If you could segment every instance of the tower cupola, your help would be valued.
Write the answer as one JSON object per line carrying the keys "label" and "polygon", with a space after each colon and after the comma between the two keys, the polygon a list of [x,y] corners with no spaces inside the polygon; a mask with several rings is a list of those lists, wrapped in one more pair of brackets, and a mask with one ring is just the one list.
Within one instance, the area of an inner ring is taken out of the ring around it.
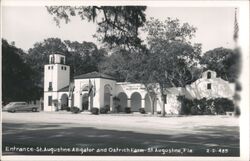
{"label": "tower cupola", "polygon": [[66,63],[65,56],[60,54],[51,54],[53,55],[49,55],[49,64],[65,64]]}

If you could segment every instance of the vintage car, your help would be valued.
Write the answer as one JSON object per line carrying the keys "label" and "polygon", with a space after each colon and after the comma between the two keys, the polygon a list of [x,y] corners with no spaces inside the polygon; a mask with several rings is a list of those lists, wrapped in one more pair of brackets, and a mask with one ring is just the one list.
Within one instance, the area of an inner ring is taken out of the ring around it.
{"label": "vintage car", "polygon": [[35,105],[30,105],[26,102],[10,102],[10,103],[3,107],[3,111],[13,112],[20,111],[28,111],[37,112],[39,107]]}

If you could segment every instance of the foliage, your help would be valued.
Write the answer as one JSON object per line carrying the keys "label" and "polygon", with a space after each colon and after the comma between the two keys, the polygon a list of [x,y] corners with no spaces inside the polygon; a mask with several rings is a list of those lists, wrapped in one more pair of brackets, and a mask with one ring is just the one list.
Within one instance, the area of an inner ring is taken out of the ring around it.
{"label": "foliage", "polygon": [[165,44],[166,43],[177,41],[185,43],[190,43],[190,39],[195,36],[196,28],[192,26],[187,23],[181,24],[179,20],[177,19],[172,19],[169,17],[163,21],[158,20],[151,17],[150,20],[147,21],[145,26],[143,30],[147,32],[147,39],[148,43],[152,49],[155,48],[155,49],[158,47],[162,48]]}
{"label": "foliage", "polygon": [[225,114],[226,111],[230,111],[230,112],[234,111],[234,105],[233,101],[229,100],[225,98],[221,98],[219,99],[215,99],[214,102],[215,106],[215,110],[217,114]]}
{"label": "foliage", "polygon": [[120,105],[116,105],[115,108],[115,109],[117,113],[121,112],[121,106]]}
{"label": "foliage", "polygon": [[91,109],[91,113],[95,115],[98,115],[99,113],[99,109],[94,107],[94,108]]}
{"label": "foliage", "polygon": [[[202,70],[197,67],[197,65],[200,59],[201,51],[201,44],[196,44],[192,45],[189,40],[194,36],[196,29],[188,24],[187,23],[181,24],[178,19],[174,20],[168,18],[166,21],[162,22],[156,19],[152,19],[146,22],[146,24],[143,30],[147,33],[148,50],[134,51],[133,52],[120,49],[116,50],[110,57],[106,58],[105,62],[100,64],[101,70],[105,73],[119,77],[119,81],[139,82],[144,84],[149,94],[151,102],[154,100],[156,93],[155,89],[158,88],[163,100],[166,93],[165,89],[169,87],[177,87],[175,86],[183,87],[197,79]],[[162,106],[162,115],[165,116],[165,108]],[[153,84],[154,84],[154,88],[148,88]]]}
{"label": "foliage", "polygon": [[71,112],[71,108],[65,105],[63,105],[62,107],[61,105],[61,110],[65,110],[69,112],[70,110]]}
{"label": "foliage", "polygon": [[208,99],[204,98],[199,100],[198,99],[190,100],[186,98],[183,96],[179,96],[178,99],[181,103],[181,114],[184,115],[206,115],[221,114],[225,114],[226,111],[232,111],[234,110],[234,106],[233,101],[225,98],[220,98]]}
{"label": "foliage", "polygon": [[34,47],[29,49],[27,54],[23,57],[26,63],[33,69],[34,73],[34,78],[35,82],[38,86],[43,87],[44,82],[43,84],[44,66],[46,64],[48,64],[49,56],[51,54],[52,54],[56,52],[64,54],[67,52],[67,48],[59,38],[50,38],[46,39],[42,42],[38,42],[34,44]]}
{"label": "foliage", "polygon": [[74,106],[74,107],[71,108],[71,112],[75,114],[80,113],[80,109],[79,108]]}
{"label": "foliage", "polygon": [[105,114],[109,112],[107,111],[110,111],[110,106],[109,105],[105,105],[105,107],[100,108],[100,112],[101,114]]}
{"label": "foliage", "polygon": [[189,25],[188,23],[180,24],[180,20],[176,19],[175,20],[168,18],[163,22],[156,19],[151,18],[151,20],[147,21],[146,25],[144,29],[148,33],[147,40],[149,47],[150,52],[146,58],[147,59],[146,63],[148,67],[146,71],[150,73],[144,73],[147,77],[149,76],[151,82],[159,82],[160,86],[165,85],[168,87],[173,87],[177,86],[179,87],[183,87],[196,79],[198,75],[197,72],[198,70],[197,65],[200,59],[201,51],[201,44],[196,44],[192,45],[190,42],[196,31],[195,27]]}
{"label": "foliage", "polygon": [[98,71],[98,68],[99,64],[104,58],[107,53],[104,49],[100,49],[100,51],[95,44],[91,42],[87,42],[83,41],[82,43],[76,42],[77,41],[72,42],[68,40],[65,40],[64,42],[68,49],[67,59],[67,64],[70,65],[71,69],[72,77],[74,74],[74,76],[78,75],[95,71]]}
{"label": "foliage", "polygon": [[145,114],[146,113],[144,108],[139,108],[139,112],[142,114]]}
{"label": "foliage", "polygon": [[36,85],[34,80],[33,78],[34,74],[34,70],[31,69],[28,64],[23,61],[22,57],[27,54],[25,53],[20,49],[16,48],[15,46],[9,45],[7,41],[2,39],[2,93],[2,100],[4,104],[9,102],[12,101],[28,101],[40,99],[42,95],[42,89]]}
{"label": "foliage", "polygon": [[60,20],[65,20],[65,24],[69,22],[72,16],[79,16],[82,20],[86,19],[90,21],[96,22],[98,26],[97,29],[97,33],[95,37],[102,42],[105,43],[111,47],[118,46],[129,49],[134,48],[140,47],[142,42],[138,35],[138,29],[143,26],[143,25],[146,20],[144,11],[146,10],[146,6],[78,6],[74,7],[70,6],[47,6],[47,10],[50,14],[54,16],[54,19],[59,26]]}
{"label": "foliage", "polygon": [[[201,70],[197,66],[200,59],[201,51],[201,44],[196,44],[192,45],[189,40],[193,37],[197,29],[187,23],[181,24],[178,19],[173,20],[168,18],[163,22],[153,18],[146,23],[144,30],[148,33],[147,40],[149,48],[148,55],[144,56],[141,64],[143,64],[139,70],[141,71],[138,72],[139,78],[142,78],[144,83],[149,84],[147,83],[157,82],[159,86],[159,91],[161,95],[161,102],[164,102],[164,95],[167,94],[166,88],[173,87],[183,87],[188,84],[197,79]],[[162,103],[161,111],[161,115],[164,116],[165,114],[165,105],[166,104]]]}
{"label": "foliage", "polygon": [[238,105],[235,109],[235,112],[236,116],[240,116],[241,112],[240,107]]}
{"label": "foliage", "polygon": [[[239,50],[237,49],[234,50],[220,47],[221,48],[218,48],[208,51],[202,56],[201,63],[202,64],[206,65],[205,69],[209,69],[215,71],[216,71],[217,75],[218,76],[225,80],[229,81],[230,82],[237,82],[237,80],[239,77],[241,69],[241,55]],[[237,85],[239,85],[238,82]]]}
{"label": "foliage", "polygon": [[125,109],[125,113],[131,113],[131,108],[127,107],[125,107],[124,111]]}
{"label": "foliage", "polygon": [[33,48],[30,48],[27,54],[23,56],[26,63],[33,69],[34,73],[34,80],[38,86],[43,87],[44,64],[48,64],[49,55],[57,53],[65,55],[67,58],[65,63],[70,66],[71,79],[74,76],[90,72],[97,71],[99,62],[101,62],[104,58],[107,53],[103,48],[99,50],[95,44],[91,42],[87,42],[83,41],[82,43],[76,42],[77,41],[72,42],[68,40],[63,41],[58,38],[49,38],[39,42],[35,43]]}
{"label": "foliage", "polygon": [[132,70],[130,65],[133,61],[131,54],[131,53],[125,50],[121,49],[116,49],[118,50],[113,51],[111,55],[110,56],[105,58],[100,64],[99,69],[102,73],[105,73],[109,75],[114,76],[116,77],[118,81],[130,81],[131,79]]}

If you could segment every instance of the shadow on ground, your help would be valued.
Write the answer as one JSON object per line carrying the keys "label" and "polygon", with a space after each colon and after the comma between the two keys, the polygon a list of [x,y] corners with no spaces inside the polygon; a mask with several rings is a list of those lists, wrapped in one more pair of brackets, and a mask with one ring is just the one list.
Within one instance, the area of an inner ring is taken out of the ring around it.
{"label": "shadow on ground", "polygon": [[[18,155],[22,154],[29,155],[51,155],[51,151],[41,152],[35,151],[31,152],[16,150],[9,150],[9,148],[18,147],[48,148],[73,148],[75,147],[84,149],[89,148],[94,148],[94,151],[79,152],[68,152],[62,151],[53,153],[53,155],[117,155],[121,156],[122,155],[126,156],[130,155],[157,156],[233,156],[239,156],[239,127],[217,126],[208,126],[200,128],[196,128],[196,132],[190,133],[183,133],[175,135],[163,134],[148,134],[129,131],[108,130],[86,127],[73,127],[68,124],[68,126],[53,124],[33,124],[11,123],[3,123],[3,155]],[[145,149],[143,152],[132,152],[131,148]],[[130,149],[130,151],[118,151],[116,152],[108,149],[117,149]],[[191,150],[191,152],[182,151],[182,152],[173,149],[183,149],[185,148]],[[98,152],[97,149],[104,149],[103,152]],[[147,149],[151,147],[151,151]],[[106,149],[109,152],[105,152]]]}

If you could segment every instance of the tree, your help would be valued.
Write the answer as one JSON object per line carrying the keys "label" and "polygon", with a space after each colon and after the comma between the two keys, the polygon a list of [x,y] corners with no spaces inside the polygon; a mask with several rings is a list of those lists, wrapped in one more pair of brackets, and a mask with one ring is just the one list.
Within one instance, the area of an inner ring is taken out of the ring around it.
{"label": "tree", "polygon": [[91,42],[85,42],[80,43],[76,41],[72,42],[68,40],[63,41],[58,38],[49,38],[39,42],[35,43],[33,48],[29,49],[28,53],[23,56],[26,63],[30,65],[30,66],[34,72],[33,78],[38,86],[43,87],[44,65],[49,63],[49,55],[57,53],[65,55],[67,57],[66,61],[67,65],[70,65],[71,69],[70,73],[71,78],[76,75],[82,74],[98,70],[98,64],[104,57],[107,54],[103,48],[99,50],[95,44]]}
{"label": "tree", "polygon": [[146,50],[128,52],[119,50],[106,59],[106,61],[102,67],[105,73],[117,76],[122,80],[133,82],[143,83],[150,97],[151,106],[153,109],[153,102],[156,98],[157,95],[161,95],[162,109],[162,116],[165,116],[165,110],[164,103],[167,92],[166,88],[173,87],[183,87],[188,84],[197,79],[201,70],[197,66],[200,59],[201,49],[201,45],[199,44],[192,45],[189,40],[194,36],[196,29],[185,22],[182,26],[178,20],[173,20],[169,18],[166,21],[162,22],[156,19],[152,19],[146,23],[146,25],[143,31],[147,32],[148,49]]}
{"label": "tree", "polygon": [[143,26],[144,22],[146,21],[145,14],[146,6],[81,6],[77,7],[67,6],[47,6],[47,10],[50,14],[54,16],[54,19],[59,26],[60,20],[65,20],[65,24],[69,22],[72,16],[79,16],[82,20],[86,19],[90,21],[96,22],[98,26],[97,29],[97,33],[95,36],[97,39],[111,47],[118,46],[128,49],[133,49],[140,48],[142,42],[138,35],[138,29]]}
{"label": "tree", "polygon": [[168,93],[167,88],[174,87],[183,87],[188,84],[195,80],[198,76],[199,70],[197,66],[200,58],[201,50],[201,45],[199,44],[192,45],[189,40],[193,37],[197,29],[187,23],[181,24],[178,19],[173,20],[168,18],[163,22],[156,19],[151,18],[151,20],[146,23],[144,30],[148,33],[147,40],[149,48],[149,52],[144,58],[144,63],[142,63],[139,75],[139,77],[143,79],[145,84],[149,84],[153,82],[157,82],[159,90],[158,89],[159,94],[160,92],[162,105],[161,112],[162,116],[166,115],[165,114],[165,98]]}
{"label": "tree", "polygon": [[28,54],[24,55],[24,59],[26,63],[30,66],[35,73],[33,79],[34,77],[35,82],[38,86],[43,87],[43,81],[44,69],[44,65],[49,63],[49,55],[58,52],[58,53],[67,54],[68,50],[67,51],[67,46],[58,38],[48,38],[44,40],[45,41],[35,43],[33,48],[31,48],[28,50]]}
{"label": "tree", "polygon": [[155,83],[148,83],[148,82],[147,78],[141,76],[141,74],[146,69],[143,69],[144,65],[142,64],[146,63],[146,55],[136,52],[131,53],[131,52],[121,49],[117,49],[113,52],[112,52],[110,56],[105,58],[105,59],[100,65],[100,71],[109,75],[111,75],[117,78],[119,82],[120,81],[123,82],[123,81],[128,82],[140,83],[144,84],[145,87],[149,95],[150,104],[152,109],[151,110],[153,114],[154,112],[154,101],[156,101],[156,96],[155,87],[156,89]]}
{"label": "tree", "polygon": [[201,62],[201,64],[203,64],[206,66],[205,69],[209,69],[215,71],[219,77],[230,82],[237,82],[238,77],[239,79],[241,64],[241,56],[239,50],[236,49],[234,50],[221,47],[206,52],[202,57]]}
{"label": "tree", "polygon": [[81,43],[80,43],[76,41],[72,42],[68,40],[64,41],[64,42],[68,48],[67,61],[70,66],[71,66],[71,70],[72,76],[73,76],[90,72],[94,71],[98,71],[98,66],[99,64],[104,58],[107,53],[104,49],[100,49],[100,51],[95,44],[91,42],[88,42],[84,41]]}
{"label": "tree", "polygon": [[7,103],[11,101],[26,101],[35,100],[40,98],[42,94],[42,92],[41,88],[37,87],[34,82],[33,77],[34,71],[25,63],[21,57],[26,54],[20,49],[19,49],[12,45],[9,45],[7,41],[6,40],[2,40],[2,90],[3,94],[2,98],[4,103]]}
{"label": "tree", "polygon": [[110,56],[105,57],[104,61],[101,62],[99,66],[99,70],[103,73],[116,77],[118,81],[122,81],[120,82],[127,81],[131,81],[132,75],[131,77],[132,72],[130,64],[133,60],[130,52],[127,51],[122,49],[118,49],[114,51],[110,54]]}

